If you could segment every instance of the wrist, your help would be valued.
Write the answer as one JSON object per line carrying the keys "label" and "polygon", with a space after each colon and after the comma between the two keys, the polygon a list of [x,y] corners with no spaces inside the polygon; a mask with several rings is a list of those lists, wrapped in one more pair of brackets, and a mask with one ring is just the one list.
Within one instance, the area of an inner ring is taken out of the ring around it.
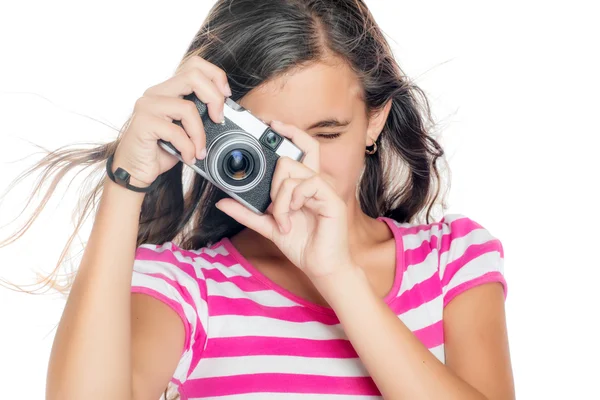
{"label": "wrist", "polygon": [[145,182],[141,181],[130,175],[129,184],[139,188],[145,188],[150,186],[152,184]]}
{"label": "wrist", "polygon": [[355,291],[365,287],[370,289],[370,285],[364,271],[357,264],[353,264],[341,269],[339,272],[322,277],[313,279],[313,283],[319,292],[334,309],[336,304],[345,299]]}
{"label": "wrist", "polygon": [[134,176],[135,172],[133,168],[129,167],[118,158],[116,154],[113,157],[112,164],[110,169],[113,175],[115,175],[115,172],[120,168],[124,169],[129,174],[129,178],[128,183],[133,186],[140,188],[146,188],[152,185],[152,182],[149,182],[139,179]]}

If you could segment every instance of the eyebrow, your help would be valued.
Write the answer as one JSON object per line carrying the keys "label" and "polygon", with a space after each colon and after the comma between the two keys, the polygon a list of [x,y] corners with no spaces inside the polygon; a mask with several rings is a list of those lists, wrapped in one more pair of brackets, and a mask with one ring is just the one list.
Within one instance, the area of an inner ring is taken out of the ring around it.
{"label": "eyebrow", "polygon": [[322,120],[315,123],[309,126],[306,130],[310,130],[316,128],[344,127],[350,125],[350,121],[339,121],[338,119],[334,118],[330,118],[328,119]]}

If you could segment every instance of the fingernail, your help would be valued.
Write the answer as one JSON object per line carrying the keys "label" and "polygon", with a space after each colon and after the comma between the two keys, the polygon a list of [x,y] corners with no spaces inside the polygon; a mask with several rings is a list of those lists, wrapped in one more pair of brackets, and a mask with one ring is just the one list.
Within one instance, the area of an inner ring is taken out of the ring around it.
{"label": "fingernail", "polygon": [[225,89],[225,93],[226,93],[228,97],[232,96],[232,92],[229,84],[227,83],[226,82]]}
{"label": "fingernail", "polygon": [[271,125],[280,125],[283,123],[280,121],[276,120],[272,120],[271,123]]}
{"label": "fingernail", "polygon": [[221,111],[220,116],[221,124],[224,124],[225,122],[224,113],[225,112]]}
{"label": "fingernail", "polygon": [[200,159],[204,159],[206,156],[206,152],[207,154],[206,148],[204,148],[200,151],[198,159],[199,158]]}
{"label": "fingernail", "polygon": [[216,204],[215,202],[215,207],[219,209],[221,209],[220,206],[219,202],[217,202]]}
{"label": "fingernail", "polygon": [[190,164],[195,165],[197,161],[197,159],[195,157],[192,159],[192,163]]}

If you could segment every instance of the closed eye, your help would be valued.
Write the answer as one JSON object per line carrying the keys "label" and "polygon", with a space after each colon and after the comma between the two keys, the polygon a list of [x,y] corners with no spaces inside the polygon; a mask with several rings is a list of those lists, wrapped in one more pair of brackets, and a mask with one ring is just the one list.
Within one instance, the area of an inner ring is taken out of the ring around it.
{"label": "closed eye", "polygon": [[331,134],[318,134],[315,136],[320,137],[327,139],[334,139],[340,136],[342,134],[340,133],[335,133]]}

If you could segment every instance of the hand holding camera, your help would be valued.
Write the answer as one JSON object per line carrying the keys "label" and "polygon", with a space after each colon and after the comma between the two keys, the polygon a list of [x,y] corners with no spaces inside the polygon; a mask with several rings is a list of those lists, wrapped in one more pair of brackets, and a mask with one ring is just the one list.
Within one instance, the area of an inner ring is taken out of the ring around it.
{"label": "hand holding camera", "polygon": [[[136,186],[143,187],[149,186],[158,176],[172,168],[179,161],[170,154],[161,150],[157,145],[157,140],[161,139],[172,143],[181,154],[186,163],[193,163],[195,158],[202,158],[205,151],[206,140],[203,123],[194,103],[181,97],[194,93],[206,106],[211,119],[217,124],[223,121],[224,98],[231,94],[224,71],[200,57],[191,57],[182,67],[178,73],[166,81],[151,87],[136,102],[131,120],[127,129],[123,134],[114,156],[113,169],[121,167],[130,173],[131,177],[130,183]],[[179,124],[174,124],[172,120],[178,120]]]}
{"label": "hand holding camera", "polygon": [[[180,160],[243,205],[258,214],[264,213],[271,202],[270,194],[272,177],[279,157],[286,156],[299,162],[304,155],[303,151],[234,101],[225,97],[231,94],[224,71],[203,59],[193,56],[177,75],[163,83],[148,89],[142,98],[137,101],[133,119],[118,148],[114,163],[126,169],[143,186],[148,186],[161,174],[170,169]],[[162,152],[156,148],[156,140],[167,153]]]}

